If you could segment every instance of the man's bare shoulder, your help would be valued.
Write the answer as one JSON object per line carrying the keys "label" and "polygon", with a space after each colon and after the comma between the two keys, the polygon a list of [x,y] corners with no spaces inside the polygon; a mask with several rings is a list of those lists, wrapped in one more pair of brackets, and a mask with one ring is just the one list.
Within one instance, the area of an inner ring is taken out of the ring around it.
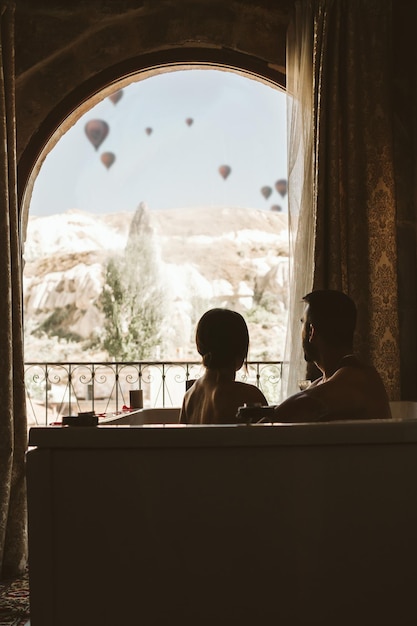
{"label": "man's bare shoulder", "polygon": [[292,396],[276,408],[275,415],[276,421],[320,421],[330,419],[362,419],[385,418],[390,417],[390,412],[388,398],[382,380],[374,367],[361,364],[348,364],[338,369],[329,379],[320,379],[306,390]]}
{"label": "man's bare shoulder", "polygon": [[343,407],[355,409],[364,404],[366,396],[373,397],[380,394],[385,397],[385,390],[381,379],[375,368],[361,364],[359,365],[347,365],[340,368],[331,376],[327,380],[323,380],[316,385],[308,388],[305,393],[309,396],[319,401],[330,409],[336,409]]}
{"label": "man's bare shoulder", "polygon": [[327,380],[323,380],[314,387],[312,386],[306,390],[312,393],[316,393],[319,395],[333,392],[333,391],[349,393],[353,391],[371,392],[381,390],[384,388],[382,380],[375,367],[358,362],[357,364],[347,364],[341,367],[331,376]]}

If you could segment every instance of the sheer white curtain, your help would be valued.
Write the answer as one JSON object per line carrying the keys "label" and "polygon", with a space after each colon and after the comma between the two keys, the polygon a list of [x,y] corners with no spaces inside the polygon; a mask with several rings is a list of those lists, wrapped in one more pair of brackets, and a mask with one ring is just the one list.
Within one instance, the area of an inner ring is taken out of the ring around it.
{"label": "sheer white curtain", "polygon": [[314,136],[313,101],[314,88],[313,79],[313,13],[310,1],[295,2],[295,12],[287,34],[287,120],[288,164],[288,210],[290,249],[290,277],[289,319],[286,342],[285,359],[289,364],[285,369],[282,389],[283,399],[299,390],[297,381],[306,377],[306,371],[301,342],[301,327],[300,320],[303,310],[302,296],[312,290],[315,229],[315,203],[313,165]]}

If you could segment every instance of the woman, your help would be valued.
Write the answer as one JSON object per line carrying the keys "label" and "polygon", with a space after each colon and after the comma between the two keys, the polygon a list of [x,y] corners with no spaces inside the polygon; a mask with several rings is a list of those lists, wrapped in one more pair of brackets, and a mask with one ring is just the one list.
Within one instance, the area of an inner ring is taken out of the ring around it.
{"label": "woman", "polygon": [[264,395],[256,386],[234,380],[236,372],[241,369],[247,358],[249,343],[249,334],[245,320],[239,313],[226,309],[216,308],[208,311],[202,316],[198,323],[196,333],[196,344],[198,352],[202,356],[205,372],[203,376],[197,380],[185,394],[180,415],[180,422],[191,424],[228,424],[236,422],[236,414],[239,407],[245,404],[256,404],[267,405],[267,401]]}

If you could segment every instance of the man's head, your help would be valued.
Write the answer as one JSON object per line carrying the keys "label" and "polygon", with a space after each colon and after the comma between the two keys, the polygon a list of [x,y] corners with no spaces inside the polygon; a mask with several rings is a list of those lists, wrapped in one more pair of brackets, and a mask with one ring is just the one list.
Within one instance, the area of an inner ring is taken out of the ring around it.
{"label": "man's head", "polygon": [[[352,351],[353,347],[353,339],[357,316],[356,307],[352,299],[342,292],[334,290],[316,290],[304,296],[303,300],[306,304],[303,321],[303,333],[302,337],[305,359],[309,362],[317,361],[319,356],[317,340],[319,337],[321,344],[331,348]],[[316,340],[312,340],[314,335]]]}

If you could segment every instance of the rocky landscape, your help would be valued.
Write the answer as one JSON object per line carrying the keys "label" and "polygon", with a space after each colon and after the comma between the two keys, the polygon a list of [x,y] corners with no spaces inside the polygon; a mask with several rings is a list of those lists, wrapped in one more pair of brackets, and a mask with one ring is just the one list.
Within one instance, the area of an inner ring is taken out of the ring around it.
{"label": "rocky landscape", "polygon": [[[195,323],[204,311],[215,306],[230,307],[241,312],[248,322],[251,338],[250,359],[274,360],[282,358],[287,312],[288,270],[288,244],[287,215],[277,212],[226,207],[149,211],[143,204],[137,209],[145,215],[149,234],[156,249],[165,300],[164,344],[157,347],[152,357],[168,360],[188,358],[197,359],[194,344]],[[110,257],[124,255],[135,213],[120,212],[116,214],[98,215],[73,210],[62,214],[29,219],[24,255],[25,260],[24,279],[25,361],[105,360],[109,357],[100,347],[100,331],[104,322],[100,299],[104,284],[106,265]],[[141,266],[134,269],[140,274]]]}

